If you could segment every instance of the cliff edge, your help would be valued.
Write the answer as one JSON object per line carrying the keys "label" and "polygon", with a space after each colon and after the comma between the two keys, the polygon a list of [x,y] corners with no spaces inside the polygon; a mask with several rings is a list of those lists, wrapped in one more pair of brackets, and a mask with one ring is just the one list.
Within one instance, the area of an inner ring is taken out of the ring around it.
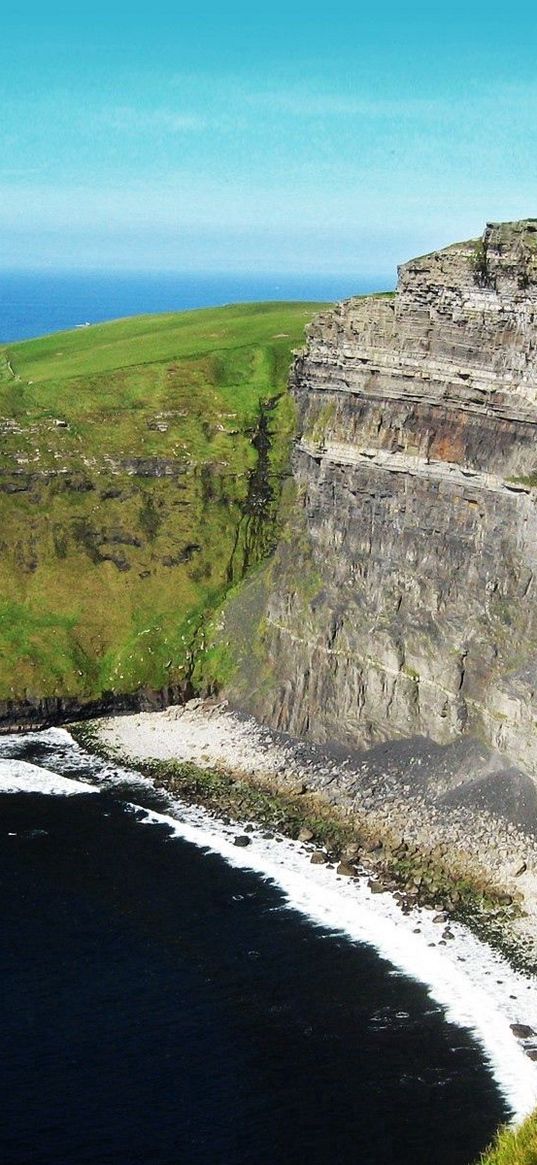
{"label": "cliff edge", "polygon": [[116,709],[159,706],[189,695],[194,640],[205,618],[239,580],[272,549],[282,476],[287,473],[295,417],[287,391],[289,363],[318,305],[266,303],[129,318],[0,347],[0,730],[40,725]]}
{"label": "cliff edge", "polygon": [[[299,413],[293,468],[296,491],[290,523],[267,576],[250,585],[251,618],[258,623],[253,652],[246,651],[228,689],[234,701],[275,727],[294,735],[364,747],[403,737],[422,736],[442,745],[470,736],[535,778],[537,773],[537,220],[487,225],[481,239],[467,241],[401,265],[396,296],[352,299],[320,314],[309,328],[307,348],[295,358],[290,383]],[[226,617],[226,634],[237,620],[231,608]]]}

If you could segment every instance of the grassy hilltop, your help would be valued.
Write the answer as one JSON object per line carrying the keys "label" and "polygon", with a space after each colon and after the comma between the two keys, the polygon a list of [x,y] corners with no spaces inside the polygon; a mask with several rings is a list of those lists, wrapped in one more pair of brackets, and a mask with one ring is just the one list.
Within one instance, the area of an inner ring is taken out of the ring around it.
{"label": "grassy hilltop", "polygon": [[0,347],[0,700],[53,696],[98,697],[105,691],[120,693],[171,686],[183,682],[190,668],[189,650],[197,626],[228,589],[272,546],[281,478],[287,463],[294,409],[285,389],[292,350],[303,343],[305,325],[322,305],[267,303],[127,319]]}

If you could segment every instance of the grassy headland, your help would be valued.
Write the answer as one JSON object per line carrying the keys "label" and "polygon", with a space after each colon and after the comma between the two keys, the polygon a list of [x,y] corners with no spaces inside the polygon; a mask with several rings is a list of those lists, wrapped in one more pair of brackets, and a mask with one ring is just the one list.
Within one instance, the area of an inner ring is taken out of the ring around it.
{"label": "grassy headland", "polygon": [[182,684],[192,668],[191,650],[197,628],[227,590],[261,559],[273,545],[281,481],[287,467],[294,409],[286,390],[292,349],[302,346],[305,326],[322,304],[268,303],[132,318],[10,345],[0,349],[0,700],[74,696],[81,700]]}

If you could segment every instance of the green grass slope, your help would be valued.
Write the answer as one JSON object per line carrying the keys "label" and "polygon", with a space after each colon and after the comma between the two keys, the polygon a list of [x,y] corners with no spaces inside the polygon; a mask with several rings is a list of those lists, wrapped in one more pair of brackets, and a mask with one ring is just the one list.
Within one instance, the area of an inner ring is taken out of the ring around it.
{"label": "green grass slope", "polygon": [[533,1114],[518,1128],[514,1130],[507,1128],[500,1129],[493,1145],[480,1159],[478,1165],[537,1165],[537,1114]]}
{"label": "green grass slope", "polygon": [[0,701],[59,696],[93,699],[108,691],[123,693],[176,685],[190,672],[193,636],[208,611],[269,550],[273,542],[281,478],[286,468],[293,425],[293,407],[285,389],[292,350],[303,343],[305,326],[322,304],[267,303],[125,319],[0,348]]}

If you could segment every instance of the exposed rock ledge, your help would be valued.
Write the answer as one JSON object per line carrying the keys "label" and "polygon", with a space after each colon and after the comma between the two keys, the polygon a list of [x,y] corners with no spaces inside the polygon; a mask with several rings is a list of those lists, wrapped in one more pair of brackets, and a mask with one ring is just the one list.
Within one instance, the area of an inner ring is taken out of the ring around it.
{"label": "exposed rock ledge", "polygon": [[[396,296],[349,300],[318,316],[310,327],[306,350],[297,356],[290,381],[300,420],[293,465],[298,501],[288,534],[278,549],[263,600],[252,601],[260,629],[255,659],[245,654],[227,692],[235,703],[277,728],[322,742],[334,740],[361,747],[416,735],[444,745],[471,737],[504,757],[506,770],[513,765],[537,779],[537,219],[517,223],[488,225],[482,239],[458,244],[401,266]],[[239,623],[231,607],[226,618],[228,632]]]}

